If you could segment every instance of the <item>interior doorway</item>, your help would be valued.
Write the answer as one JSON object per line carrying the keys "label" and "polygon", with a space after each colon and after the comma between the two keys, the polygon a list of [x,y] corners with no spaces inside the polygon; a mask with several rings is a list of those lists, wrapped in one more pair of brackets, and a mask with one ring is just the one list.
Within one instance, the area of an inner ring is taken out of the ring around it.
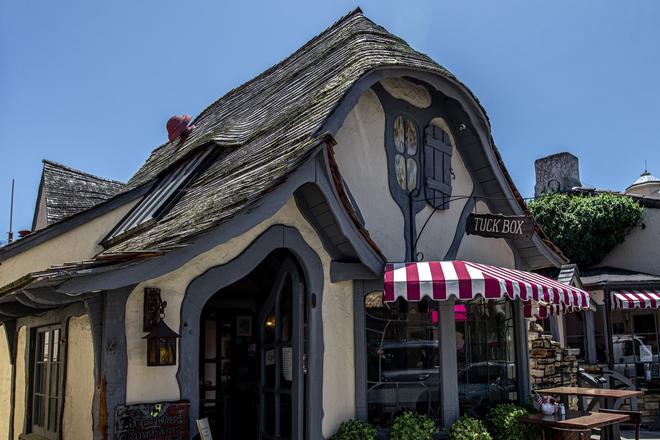
{"label": "interior doorway", "polygon": [[306,342],[306,320],[305,286],[298,267],[292,256],[287,251],[276,251],[271,254],[246,277],[218,291],[205,305],[200,319],[200,414],[209,419],[214,438],[220,440],[303,439],[305,431],[305,374],[303,364]]}

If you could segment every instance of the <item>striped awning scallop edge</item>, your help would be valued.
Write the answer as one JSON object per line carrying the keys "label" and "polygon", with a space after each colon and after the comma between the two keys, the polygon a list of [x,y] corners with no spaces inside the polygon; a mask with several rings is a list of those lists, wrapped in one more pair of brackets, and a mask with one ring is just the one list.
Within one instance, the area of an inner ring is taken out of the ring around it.
{"label": "striped awning scallop edge", "polygon": [[534,304],[534,308],[543,309],[552,314],[589,308],[589,293],[585,291],[535,273],[497,267],[484,264],[464,261],[434,261],[410,263],[386,263],[384,279],[384,301],[391,302],[403,297],[408,301],[418,301],[425,297],[442,302],[452,297],[458,300],[471,300],[480,296],[486,299],[516,299]]}
{"label": "striped awning scallop edge", "polygon": [[613,309],[627,310],[638,309],[656,309],[660,308],[660,290],[626,289],[624,290],[615,290],[611,291],[611,305]]}

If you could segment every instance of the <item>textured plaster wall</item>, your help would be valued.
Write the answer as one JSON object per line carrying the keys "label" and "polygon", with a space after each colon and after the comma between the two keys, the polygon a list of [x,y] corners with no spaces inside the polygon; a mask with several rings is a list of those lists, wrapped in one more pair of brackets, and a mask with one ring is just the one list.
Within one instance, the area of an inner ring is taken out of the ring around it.
{"label": "textured plaster wall", "polygon": [[194,258],[177,270],[152,280],[139,284],[129,297],[126,307],[126,330],[128,357],[127,382],[127,403],[165,400],[175,400],[181,398],[176,378],[177,366],[152,368],[146,366],[146,344],[142,330],[143,289],[148,286],[160,288],[162,299],[168,303],[165,313],[165,321],[174,329],[180,329],[180,308],[186,288],[192,280],[212,267],[226,263],[239,255],[262,233],[272,225],[281,224],[295,227],[301,234],[309,246],[315,250],[320,257],[324,267],[323,320],[324,341],[323,428],[324,437],[331,435],[339,423],[355,415],[352,286],[352,282],[331,283],[329,275],[330,259],[316,233],[300,213],[292,197],[278,212],[246,233]]}
{"label": "textured plaster wall", "polygon": [[[515,258],[512,250],[508,243],[503,239],[488,238],[479,236],[466,234],[463,238],[456,258],[458,260],[466,260],[481,263],[510,268],[515,268]],[[475,212],[480,214],[491,213],[484,202],[480,201],[476,203]]]}
{"label": "textured plaster wall", "polygon": [[14,417],[14,439],[18,440],[19,436],[23,431],[26,412],[25,404],[26,394],[26,367],[25,358],[27,342],[27,331],[25,326],[21,326],[18,330],[18,335],[16,348],[17,352],[15,382]]}
{"label": "textured plaster wall", "polygon": [[63,412],[63,439],[68,440],[87,440],[93,437],[93,421],[92,408],[95,385],[94,380],[94,354],[90,321],[88,315],[69,318],[67,342],[67,375],[65,385],[65,396]]}
{"label": "textured plaster wall", "polygon": [[9,423],[11,402],[9,398],[11,393],[11,366],[9,349],[2,324],[0,327],[0,440],[9,440]]}
{"label": "textured plaster wall", "polygon": [[[448,209],[435,211],[431,217],[417,244],[417,251],[422,252],[425,260],[443,260],[453,241],[461,214],[469,199],[465,198],[451,201]],[[452,183],[452,198],[471,195],[474,187],[471,177],[462,159],[459,151],[455,147],[451,160],[451,164],[454,175]],[[415,221],[418,235],[422,227],[433,211],[432,207],[427,204],[425,208],[417,214]],[[456,146],[452,132],[443,118],[435,118],[430,123],[444,130],[449,134],[452,145]]]}
{"label": "textured plaster wall", "polygon": [[608,266],[651,274],[660,275],[660,262],[658,258],[658,251],[660,248],[660,209],[646,208],[644,214],[642,221],[646,228],[638,226],[626,237],[625,241],[606,256],[599,266]]}
{"label": "textured plaster wall", "polygon": [[106,214],[19,254],[4,261],[0,265],[0,286],[5,285],[31,272],[45,269],[55,264],[80,261],[92,257],[102,250],[100,242],[117,223],[139,200],[135,200]]}
{"label": "textured plaster wall", "polygon": [[372,238],[390,261],[401,261],[405,258],[404,219],[402,212],[391,196],[388,184],[388,171],[384,137],[385,129],[385,114],[379,99],[373,91],[369,90],[362,94],[357,104],[346,117],[342,126],[335,136],[336,141],[335,156],[341,173],[365,220],[365,226]]}

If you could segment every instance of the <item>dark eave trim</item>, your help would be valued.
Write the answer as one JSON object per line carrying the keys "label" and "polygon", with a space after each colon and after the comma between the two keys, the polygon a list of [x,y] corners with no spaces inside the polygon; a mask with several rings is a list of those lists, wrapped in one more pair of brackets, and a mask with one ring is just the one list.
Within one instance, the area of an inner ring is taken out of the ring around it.
{"label": "dark eave trim", "polygon": [[110,199],[97,205],[92,208],[77,214],[31,234],[10,244],[0,248],[0,262],[19,254],[84,224],[111,211],[131,202],[147,193],[153,184],[153,181],[148,183]]}
{"label": "dark eave trim", "polygon": [[332,260],[330,267],[330,281],[333,283],[352,280],[379,279],[383,276],[374,274],[374,273],[361,263],[349,262],[342,262]]}
{"label": "dark eave trim", "polygon": [[314,183],[321,189],[338,222],[341,231],[353,245],[360,260],[371,271],[376,274],[382,273],[384,262],[378,253],[358,230],[334,192],[334,188],[326,171],[325,154],[325,140],[317,146],[315,154],[286,177],[281,184],[253,203],[248,205],[239,213],[220,225],[192,239],[189,245],[175,249],[159,257],[112,271],[92,275],[75,277],[61,283],[56,290],[62,293],[74,295],[83,292],[114,289],[154,278],[177,269],[191,259],[248,231],[260,223],[274,215],[293,195],[298,188],[307,183]]}
{"label": "dark eave trim", "polygon": [[[436,72],[408,67],[381,67],[369,71],[356,81],[322,125],[317,129],[316,134],[329,134],[334,136],[343,124],[345,118],[357,103],[361,95],[374,84],[383,79],[391,77],[410,77],[428,83],[446,96],[460,103],[468,117],[470,124],[475,128],[476,134],[484,151],[485,156],[501,191],[504,195],[507,203],[515,215],[527,215],[526,209],[521,205],[512,185],[506,175],[506,171],[499,157],[490,132],[490,124],[485,111],[467,87],[455,78],[441,75]],[[559,267],[567,262],[563,256],[558,254],[539,236],[537,231],[532,238],[531,242],[537,249],[541,257],[545,258],[551,266]],[[541,267],[530,267],[535,270]]]}

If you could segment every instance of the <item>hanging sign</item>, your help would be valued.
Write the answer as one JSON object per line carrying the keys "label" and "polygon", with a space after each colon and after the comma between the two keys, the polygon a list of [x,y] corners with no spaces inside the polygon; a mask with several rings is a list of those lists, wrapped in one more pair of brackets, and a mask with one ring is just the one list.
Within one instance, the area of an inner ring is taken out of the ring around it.
{"label": "hanging sign", "polygon": [[527,238],[531,237],[534,231],[534,224],[532,218],[525,216],[508,216],[496,214],[470,214],[467,219],[466,230],[467,234],[470,234],[494,238]]}
{"label": "hanging sign", "polygon": [[189,401],[179,401],[177,402],[166,402],[129,405],[120,405],[115,408],[115,440],[189,440]]}

